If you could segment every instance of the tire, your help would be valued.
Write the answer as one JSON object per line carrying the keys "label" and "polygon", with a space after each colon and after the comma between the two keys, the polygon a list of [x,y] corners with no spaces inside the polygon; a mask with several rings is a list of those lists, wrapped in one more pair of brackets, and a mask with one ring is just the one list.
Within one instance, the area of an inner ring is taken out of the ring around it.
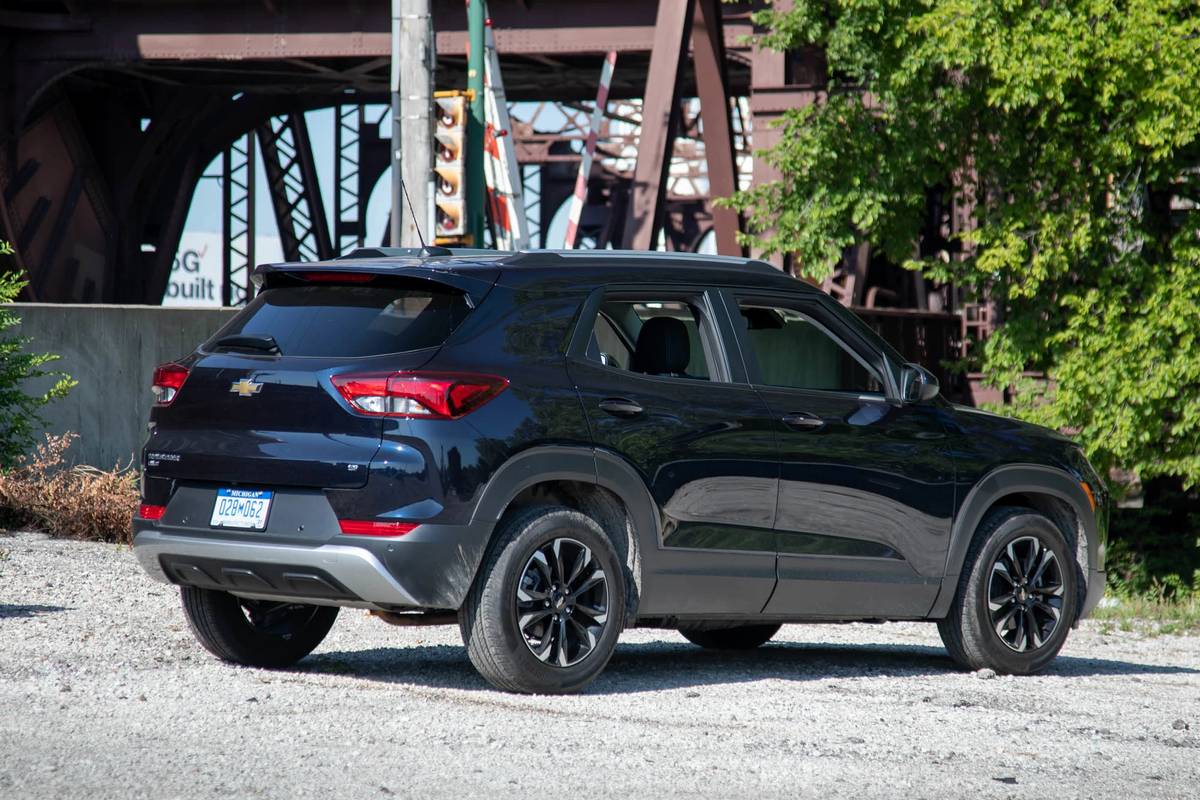
{"label": "tire", "polygon": [[609,538],[592,518],[566,507],[540,506],[522,510],[502,521],[473,585],[459,613],[460,628],[471,662],[485,679],[500,690],[534,694],[560,694],[580,691],[606,667],[625,622],[626,588],[621,563]]}
{"label": "tire", "polygon": [[289,603],[245,600],[221,591],[182,586],[181,599],[186,618],[195,637],[213,655],[226,662],[265,668],[281,668],[293,665],[317,647],[328,633],[337,617],[339,608]]}
{"label": "tire", "polygon": [[970,670],[989,668],[1001,674],[1032,674],[1044,669],[1062,648],[1078,609],[1078,572],[1072,550],[1060,529],[1046,516],[1025,508],[1002,507],[992,510],[979,525],[968,550],[954,600],[946,618],[938,621],[938,630],[949,653],[958,664]]}
{"label": "tire", "polygon": [[753,624],[729,628],[711,629],[697,629],[679,628],[679,633],[690,642],[706,649],[721,650],[751,650],[759,647],[769,641],[782,627],[778,624]]}

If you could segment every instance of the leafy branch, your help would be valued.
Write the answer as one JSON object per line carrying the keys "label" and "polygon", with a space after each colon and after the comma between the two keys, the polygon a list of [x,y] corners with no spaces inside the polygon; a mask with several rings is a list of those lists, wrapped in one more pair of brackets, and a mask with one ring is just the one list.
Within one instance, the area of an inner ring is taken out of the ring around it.
{"label": "leafy branch", "polygon": [[[11,306],[4,305],[15,300],[26,284],[19,274],[12,272],[0,272],[0,470],[10,467],[34,445],[45,423],[39,412],[48,403],[66,396],[77,383],[65,373],[43,369],[60,357],[49,353],[31,353],[26,351],[31,338],[4,334],[19,325],[20,319]],[[47,390],[29,393],[28,381],[43,382],[50,378],[53,382]],[[8,242],[0,241],[0,255],[11,255],[13,251]]]}
{"label": "leafy branch", "polygon": [[[1052,427],[1072,430],[1099,468],[1119,467],[1147,477],[1178,476],[1188,485],[1200,484],[1200,216],[1193,203],[1200,172],[1200,22],[1193,0],[1056,0],[853,0],[797,0],[755,12],[755,23],[767,29],[758,45],[780,50],[817,49],[823,54],[830,87],[814,105],[783,114],[778,143],[759,153],[782,177],[734,195],[728,202],[748,217],[744,242],[761,251],[791,254],[800,272],[819,278],[830,273],[849,244],[865,241],[897,263],[980,296],[986,291],[1003,311],[1004,325],[985,343],[980,362],[989,383],[1018,389],[1010,412]],[[940,252],[917,252],[931,193],[974,199],[973,224]],[[1028,369],[1046,372],[1051,389],[1030,387],[1019,378]]]}

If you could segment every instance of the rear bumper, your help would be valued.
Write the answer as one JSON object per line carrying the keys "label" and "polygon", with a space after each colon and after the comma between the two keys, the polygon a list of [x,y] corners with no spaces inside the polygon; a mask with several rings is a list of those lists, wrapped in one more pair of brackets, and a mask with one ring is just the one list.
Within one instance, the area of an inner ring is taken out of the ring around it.
{"label": "rear bumper", "polygon": [[310,540],[282,540],[272,533],[233,533],[192,526],[168,525],[134,518],[134,552],[146,572],[161,582],[224,590],[245,597],[298,600],[310,603],[383,609],[458,610],[473,580],[491,532],[491,524],[486,522],[463,526],[424,523],[401,537],[365,537],[309,532]]}
{"label": "rear bumper", "polygon": [[166,534],[158,531],[144,530],[137,533],[133,547],[138,560],[149,575],[162,582],[222,589],[241,595],[274,599],[301,599],[328,604],[391,607],[418,607],[422,604],[391,574],[374,554],[363,547],[329,544],[312,547],[272,543],[244,542]]}
{"label": "rear bumper", "polygon": [[[216,494],[214,486],[183,483],[174,489],[159,520],[133,517],[134,551],[145,569],[153,578],[175,584],[222,590],[248,597],[290,598],[307,602],[383,609],[458,610],[474,578],[494,523],[484,521],[463,525],[411,519],[417,526],[403,535],[388,536],[343,534],[333,507],[322,490],[264,486],[275,493],[264,530],[239,530],[209,526]],[[396,514],[380,514],[373,510],[362,518],[411,521]]]}

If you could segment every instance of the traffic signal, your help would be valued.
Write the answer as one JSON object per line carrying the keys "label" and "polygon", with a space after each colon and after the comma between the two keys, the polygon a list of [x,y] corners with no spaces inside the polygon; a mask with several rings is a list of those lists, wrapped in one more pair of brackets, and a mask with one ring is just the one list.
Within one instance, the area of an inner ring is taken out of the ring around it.
{"label": "traffic signal", "polygon": [[466,110],[466,99],[463,93],[455,91],[434,93],[435,114],[436,118],[434,171],[436,175],[436,216],[435,239],[438,243],[460,243],[466,236],[464,177],[465,162]]}

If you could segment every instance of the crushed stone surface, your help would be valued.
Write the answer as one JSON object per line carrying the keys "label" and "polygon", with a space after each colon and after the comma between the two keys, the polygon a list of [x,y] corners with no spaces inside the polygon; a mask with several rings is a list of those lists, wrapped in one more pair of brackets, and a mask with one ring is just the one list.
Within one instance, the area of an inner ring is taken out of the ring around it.
{"label": "crushed stone surface", "polygon": [[494,691],[471,669],[456,627],[397,628],[344,608],[331,634],[312,656],[285,672],[236,667],[217,662],[193,640],[179,606],[177,590],[145,577],[128,547],[0,535],[0,798],[556,798],[653,798],[679,796],[725,798],[1195,798],[1200,784],[1200,637],[1111,632],[1085,621],[1046,674],[1022,678],[956,671],[931,624],[787,625],[771,643],[752,653],[707,653],[672,631],[627,630],[607,670],[583,695],[528,698]]}

